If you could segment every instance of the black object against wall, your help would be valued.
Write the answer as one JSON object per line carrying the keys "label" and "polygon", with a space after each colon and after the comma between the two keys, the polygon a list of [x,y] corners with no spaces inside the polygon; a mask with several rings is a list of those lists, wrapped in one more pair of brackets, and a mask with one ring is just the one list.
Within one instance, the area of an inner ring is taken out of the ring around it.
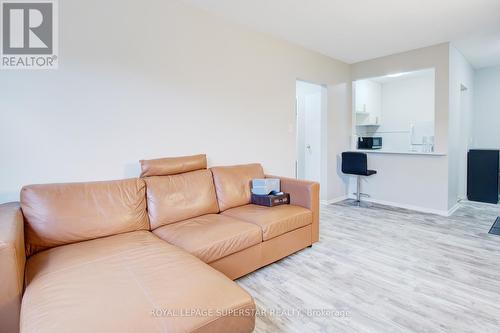
{"label": "black object against wall", "polygon": [[467,190],[467,196],[469,200],[497,204],[498,202],[499,168],[499,150],[469,150],[468,155]]}

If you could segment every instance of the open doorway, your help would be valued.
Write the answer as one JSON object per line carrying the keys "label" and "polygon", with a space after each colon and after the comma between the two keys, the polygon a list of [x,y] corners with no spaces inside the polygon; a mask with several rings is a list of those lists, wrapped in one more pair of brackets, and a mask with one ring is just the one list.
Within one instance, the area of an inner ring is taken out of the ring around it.
{"label": "open doorway", "polygon": [[326,123],[326,87],[322,85],[301,81],[296,81],[296,100],[297,132],[297,150],[296,173],[296,178],[316,181],[323,184],[326,172],[323,167],[324,162],[326,162],[326,143],[324,139],[326,135],[324,128]]}

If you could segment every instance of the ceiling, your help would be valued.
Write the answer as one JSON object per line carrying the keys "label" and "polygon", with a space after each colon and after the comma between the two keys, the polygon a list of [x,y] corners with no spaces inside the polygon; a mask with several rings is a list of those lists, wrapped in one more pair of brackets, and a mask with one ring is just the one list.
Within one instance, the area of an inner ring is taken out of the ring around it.
{"label": "ceiling", "polygon": [[182,0],[188,3],[230,20],[260,31],[265,32],[348,63],[353,63],[449,41],[453,42],[476,68],[500,64],[500,0],[337,0]]}
{"label": "ceiling", "polygon": [[456,46],[475,68],[481,68],[500,65],[500,31],[496,33],[486,34],[463,40],[457,40],[452,43]]}

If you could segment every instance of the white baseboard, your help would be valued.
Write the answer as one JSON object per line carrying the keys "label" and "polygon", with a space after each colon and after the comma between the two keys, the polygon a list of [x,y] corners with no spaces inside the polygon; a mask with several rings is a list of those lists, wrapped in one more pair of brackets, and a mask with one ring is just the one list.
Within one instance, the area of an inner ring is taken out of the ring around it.
{"label": "white baseboard", "polygon": [[324,204],[331,204],[343,201],[344,200],[348,199],[348,196],[346,195],[338,197],[331,199],[325,200],[321,200],[321,203]]}
{"label": "white baseboard", "polygon": [[[484,205],[492,207],[498,207],[500,204],[500,203],[495,204],[493,203],[488,203],[475,201],[471,201],[467,199],[463,199],[459,201],[465,203],[470,203],[478,205]],[[499,200],[500,202],[500,198],[499,196]]]}
{"label": "white baseboard", "polygon": [[457,202],[452,208],[448,210],[448,212],[447,216],[451,216],[460,206],[461,205]]}
{"label": "white baseboard", "polygon": [[[452,215],[460,206],[457,202],[451,209],[447,210],[441,210],[412,205],[399,203],[388,201],[369,198],[364,198],[361,200],[365,201],[383,205],[391,206],[410,210],[439,215],[448,217]],[[321,204],[333,204],[348,199],[355,199],[354,196],[345,195],[331,199],[325,200],[321,200]]]}
{"label": "white baseboard", "polygon": [[[458,209],[459,205],[458,203],[453,207],[449,210],[441,210],[412,205],[393,202],[388,201],[369,198],[362,198],[363,201],[371,202],[373,203],[390,206],[411,210],[426,213],[434,214],[443,216],[447,217],[451,215],[455,211]],[[349,196],[349,198],[354,199],[354,196]]]}

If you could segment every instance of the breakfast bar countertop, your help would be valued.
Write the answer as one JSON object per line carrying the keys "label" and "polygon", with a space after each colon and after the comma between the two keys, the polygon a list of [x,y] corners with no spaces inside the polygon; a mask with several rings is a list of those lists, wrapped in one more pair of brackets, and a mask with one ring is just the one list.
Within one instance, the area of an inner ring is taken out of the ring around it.
{"label": "breakfast bar countertop", "polygon": [[349,151],[358,152],[372,153],[381,154],[392,154],[413,155],[420,155],[439,156],[444,156],[448,155],[446,153],[436,152],[425,152],[405,151],[395,151],[380,149],[353,149]]}

